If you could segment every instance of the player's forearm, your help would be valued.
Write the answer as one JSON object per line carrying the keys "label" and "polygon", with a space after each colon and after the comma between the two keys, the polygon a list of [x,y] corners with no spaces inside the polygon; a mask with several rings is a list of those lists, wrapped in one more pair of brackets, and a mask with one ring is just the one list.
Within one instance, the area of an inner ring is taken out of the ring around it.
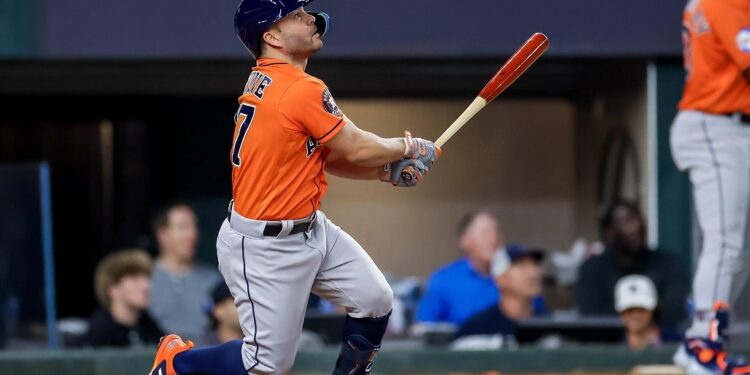
{"label": "player's forearm", "polygon": [[340,159],[333,162],[327,163],[325,168],[327,172],[336,176],[349,179],[362,180],[376,180],[380,179],[381,172],[383,171],[383,166],[375,167],[365,167],[353,164],[344,159]]}
{"label": "player's forearm", "polygon": [[347,118],[346,122],[340,131],[330,140],[325,145],[342,158],[353,164],[364,167],[380,167],[393,161],[402,159],[405,153],[406,147],[405,138],[383,138],[371,133],[358,128],[353,122]]}
{"label": "player's forearm", "polygon": [[358,145],[352,153],[345,155],[346,160],[356,165],[364,167],[381,167],[385,164],[401,159],[404,156],[405,148],[404,138],[382,138],[374,134],[368,132],[362,131],[362,135],[359,139]]}

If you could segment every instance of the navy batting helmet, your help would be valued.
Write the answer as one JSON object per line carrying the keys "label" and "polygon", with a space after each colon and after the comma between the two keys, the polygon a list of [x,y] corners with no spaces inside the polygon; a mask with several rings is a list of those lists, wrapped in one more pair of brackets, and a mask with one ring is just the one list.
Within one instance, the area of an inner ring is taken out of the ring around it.
{"label": "navy batting helmet", "polygon": [[[235,15],[235,30],[238,37],[248,50],[257,58],[259,57],[261,41],[261,37],[273,24],[300,7],[310,3],[314,0],[242,0],[239,5]],[[307,12],[315,17],[315,24],[321,37],[328,31],[330,23],[330,18],[326,13],[320,12]]]}

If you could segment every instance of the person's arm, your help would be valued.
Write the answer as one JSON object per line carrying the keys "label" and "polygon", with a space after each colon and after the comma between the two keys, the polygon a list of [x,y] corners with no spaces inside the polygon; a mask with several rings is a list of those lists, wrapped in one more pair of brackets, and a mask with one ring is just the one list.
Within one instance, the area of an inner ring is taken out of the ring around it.
{"label": "person's arm", "polygon": [[717,1],[703,7],[703,12],[710,25],[711,31],[717,38],[733,61],[741,71],[746,81],[750,82],[750,15],[750,5],[746,3],[725,1]]}
{"label": "person's arm", "polygon": [[[340,160],[342,159],[351,164],[364,167],[375,167],[380,168],[384,165],[403,158],[406,153],[406,147],[405,138],[401,137],[397,138],[383,138],[369,132],[360,129],[352,122],[346,117],[344,127],[332,138],[324,145],[333,151],[333,157]],[[334,160],[329,159],[329,163],[336,165]],[[344,168],[350,170],[353,168]]]}
{"label": "person's arm", "polygon": [[[407,130],[404,138],[382,138],[374,134],[359,129],[348,118],[344,118],[345,123],[340,131],[324,145],[329,150],[326,159],[326,172],[344,178],[364,180],[379,180],[401,186],[414,186],[428,170],[436,156],[432,143],[419,138],[413,138]],[[414,168],[416,181],[404,181],[401,171],[409,167]],[[395,156],[393,160],[382,162]]]}
{"label": "person's arm", "polygon": [[375,167],[364,167],[350,162],[341,156],[332,151],[330,155],[328,156],[325,167],[326,172],[339,177],[358,180],[373,180],[382,179],[382,175],[384,168],[383,166]]}
{"label": "person's arm", "polygon": [[[346,117],[336,104],[329,91],[321,81],[310,78],[299,80],[289,87],[280,100],[279,111],[282,117],[287,120],[284,125],[290,132],[300,132],[310,136],[314,143],[324,145],[334,156],[325,159],[330,165],[328,172],[351,178],[368,179],[376,177],[374,169],[361,170],[355,166],[384,169],[387,164],[395,164],[388,168],[391,172],[386,180],[400,186],[414,186],[423,173],[427,172],[432,163],[439,155],[439,150],[430,142],[423,139],[412,137],[407,131],[405,137],[391,138],[384,138],[360,129]],[[408,167],[416,169],[412,174],[417,178],[410,178],[408,182],[401,178],[394,178]],[[404,162],[403,159],[413,159]]]}

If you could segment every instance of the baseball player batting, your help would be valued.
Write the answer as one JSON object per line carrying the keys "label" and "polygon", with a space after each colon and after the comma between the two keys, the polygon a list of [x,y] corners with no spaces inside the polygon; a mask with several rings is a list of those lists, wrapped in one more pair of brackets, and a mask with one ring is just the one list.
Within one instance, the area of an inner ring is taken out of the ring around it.
{"label": "baseball player batting", "polygon": [[[432,142],[411,136],[408,131],[403,138],[382,138],[360,129],[343,114],[323,81],[305,73],[309,58],[324,46],[321,38],[329,28],[329,17],[324,13],[306,12],[302,7],[313,0],[242,0],[234,17],[237,36],[257,60],[239,100],[232,147],[229,154],[232,167],[233,203],[217,237],[217,255],[220,269],[237,305],[245,338],[213,347],[197,348],[175,335],[165,336],[159,344],[151,375],[207,375],[286,374],[292,368],[310,291],[343,306],[348,311],[343,328],[343,341],[333,374],[368,374],[385,332],[392,306],[393,294],[384,276],[363,248],[319,209],[327,188],[325,172],[351,179],[381,180],[399,186],[415,186],[428,171],[441,151]],[[402,173],[406,167],[416,174],[407,180]]]}
{"label": "baseball player batting", "polygon": [[726,347],[728,331],[729,306],[733,306],[750,273],[750,251],[748,247],[748,220],[750,216],[750,2],[746,0],[690,0],[686,7],[683,19],[684,58],[687,73],[684,94],[671,130],[671,146],[673,156],[678,168],[688,172],[692,185],[698,221],[703,235],[702,249],[693,282],[695,316],[684,343],[674,357],[675,363],[685,369],[688,374],[750,374],[750,365],[744,362],[727,359]]}

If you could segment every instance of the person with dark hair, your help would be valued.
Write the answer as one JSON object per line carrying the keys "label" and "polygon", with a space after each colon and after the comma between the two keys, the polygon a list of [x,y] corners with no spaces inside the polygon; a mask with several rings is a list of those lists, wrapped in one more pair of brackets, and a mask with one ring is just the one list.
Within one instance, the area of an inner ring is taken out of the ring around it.
{"label": "person with dark hair", "polygon": [[578,308],[582,314],[595,315],[615,315],[614,293],[616,282],[626,275],[637,274],[648,276],[656,286],[662,314],[659,324],[664,328],[670,330],[677,330],[678,326],[686,317],[687,273],[679,259],[667,252],[648,248],[645,242],[645,223],[637,206],[631,202],[621,201],[614,204],[609,208],[600,221],[600,232],[605,249],[602,254],[589,259],[581,266],[577,289]]}
{"label": "person with dark hair", "polygon": [[[447,322],[458,325],[467,318],[487,307],[498,304],[499,293],[490,271],[491,262],[496,251],[505,247],[505,240],[496,216],[488,210],[482,209],[467,214],[458,223],[459,245],[465,256],[435,271],[428,282],[425,294],[418,307],[417,321],[424,323]],[[535,301],[535,309],[542,312],[545,308],[540,298]]]}
{"label": "person with dark hair", "polygon": [[149,311],[164,330],[190,336],[196,342],[201,343],[209,333],[209,318],[202,308],[210,299],[210,294],[214,285],[222,281],[216,267],[209,266],[195,261],[195,254],[199,235],[196,215],[191,207],[182,203],[176,203],[163,208],[153,219],[154,232],[158,245],[158,255],[152,278],[152,296]]}
{"label": "person with dark hair", "polygon": [[542,291],[542,275],[540,265],[544,252],[519,246],[508,246],[505,251],[499,251],[494,254],[491,265],[491,273],[493,280],[502,296],[497,303],[471,316],[462,323],[455,335],[456,338],[479,335],[499,335],[504,338],[515,336],[518,326],[517,322],[532,317],[535,313],[534,301]]}
{"label": "person with dark hair", "polygon": [[104,258],[97,267],[95,274],[95,292],[101,308],[94,313],[90,319],[89,330],[84,340],[84,344],[96,347],[122,347],[156,343],[163,333],[146,311],[149,303],[150,293],[150,279],[152,271],[152,262],[149,256],[145,251],[137,249],[119,251]]}
{"label": "person with dark hair", "polygon": [[224,282],[219,282],[211,292],[211,298],[212,302],[207,309],[207,313],[210,317],[214,338],[214,343],[223,343],[243,338],[244,335],[241,328],[237,309],[234,303],[234,300],[230,290]]}

